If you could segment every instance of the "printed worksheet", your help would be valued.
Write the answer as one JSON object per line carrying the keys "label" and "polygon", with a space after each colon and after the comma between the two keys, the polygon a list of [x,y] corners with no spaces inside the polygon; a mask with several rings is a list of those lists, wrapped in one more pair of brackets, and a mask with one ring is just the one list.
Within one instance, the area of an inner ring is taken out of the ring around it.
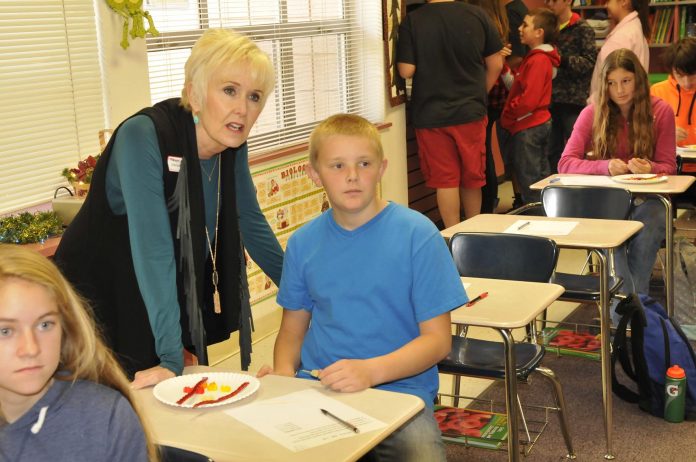
{"label": "printed worksheet", "polygon": [[513,224],[503,231],[504,233],[517,234],[522,234],[546,236],[557,236],[570,234],[574,228],[578,225],[578,221],[534,220],[516,220]]}
{"label": "printed worksheet", "polygon": [[[360,433],[364,433],[383,428],[386,424],[354,408],[329,397],[314,389],[310,389],[292,393],[275,398],[255,402],[225,411],[229,415],[254,429],[269,438],[295,452],[325,444],[340,439],[353,437]],[[322,410],[327,411],[326,415]]]}
{"label": "printed worksheet", "polygon": [[616,186],[616,183],[609,176],[595,175],[575,175],[571,176],[557,177],[551,183],[559,183],[563,185],[592,186]]}

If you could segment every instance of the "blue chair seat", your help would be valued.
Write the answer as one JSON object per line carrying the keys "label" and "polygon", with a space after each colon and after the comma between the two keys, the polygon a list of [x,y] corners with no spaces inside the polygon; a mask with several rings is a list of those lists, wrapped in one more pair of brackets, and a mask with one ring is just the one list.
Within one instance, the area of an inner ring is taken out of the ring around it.
{"label": "blue chair seat", "polygon": [[[560,298],[568,300],[575,300],[585,302],[598,302],[600,298],[600,284],[599,277],[594,275],[582,275],[556,272],[552,278],[551,282],[562,286],[565,290],[563,294]],[[609,292],[611,298],[620,290],[623,283],[623,278],[616,276],[609,276]]]}
{"label": "blue chair seat", "polygon": [[[438,363],[439,372],[458,375],[475,376],[501,380],[505,379],[505,366],[504,348],[502,343],[457,336],[452,337],[452,348],[447,357]],[[514,346],[516,362],[516,373],[519,380],[526,380],[529,374],[538,367],[545,353],[544,347],[536,344],[515,342]]]}

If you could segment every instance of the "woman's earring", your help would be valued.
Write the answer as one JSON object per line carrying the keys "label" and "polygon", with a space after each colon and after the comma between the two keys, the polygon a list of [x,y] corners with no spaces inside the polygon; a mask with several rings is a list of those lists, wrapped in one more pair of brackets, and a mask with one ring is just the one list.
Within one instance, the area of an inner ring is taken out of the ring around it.
{"label": "woman's earring", "polygon": [[198,116],[197,114],[193,114],[193,120],[194,124],[198,125],[200,121]]}

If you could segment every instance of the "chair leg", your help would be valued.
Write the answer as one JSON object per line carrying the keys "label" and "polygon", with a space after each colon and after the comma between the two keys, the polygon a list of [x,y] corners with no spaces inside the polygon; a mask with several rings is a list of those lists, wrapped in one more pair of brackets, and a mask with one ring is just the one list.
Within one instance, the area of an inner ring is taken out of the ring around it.
{"label": "chair leg", "polygon": [[568,419],[566,413],[566,405],[562,388],[560,383],[555,373],[549,368],[539,366],[536,369],[541,375],[547,378],[553,387],[555,403],[558,410],[559,421],[564,440],[568,451],[566,458],[569,459],[576,459],[576,455],[573,448],[571,437],[569,431]]}
{"label": "chair leg", "polygon": [[519,394],[517,394],[517,404],[519,411],[519,415],[521,418],[526,436],[527,438],[527,443],[531,445],[532,439],[529,433],[529,430],[524,412],[519,396]]}
{"label": "chair leg", "polygon": [[453,382],[452,391],[453,396],[454,394],[453,401],[453,407],[459,407],[460,384],[460,378],[462,378],[458,375],[453,375],[452,378]]}

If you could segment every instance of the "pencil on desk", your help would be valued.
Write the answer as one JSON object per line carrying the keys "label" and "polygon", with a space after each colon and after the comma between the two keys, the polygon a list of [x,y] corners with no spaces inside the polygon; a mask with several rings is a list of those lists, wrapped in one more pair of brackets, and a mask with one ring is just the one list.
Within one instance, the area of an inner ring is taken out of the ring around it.
{"label": "pencil on desk", "polygon": [[485,293],[482,293],[473,299],[469,301],[466,305],[468,307],[472,306],[473,305],[477,302],[487,297],[488,296],[488,292],[483,292]]}
{"label": "pencil on desk", "polygon": [[518,231],[524,228],[529,225],[530,225],[531,222],[529,221],[527,221],[523,223],[517,228]]}
{"label": "pencil on desk", "polygon": [[344,420],[325,409],[320,409],[323,414],[327,416],[332,418],[345,426],[350,429],[355,433],[359,433],[359,429],[348,421]]}

